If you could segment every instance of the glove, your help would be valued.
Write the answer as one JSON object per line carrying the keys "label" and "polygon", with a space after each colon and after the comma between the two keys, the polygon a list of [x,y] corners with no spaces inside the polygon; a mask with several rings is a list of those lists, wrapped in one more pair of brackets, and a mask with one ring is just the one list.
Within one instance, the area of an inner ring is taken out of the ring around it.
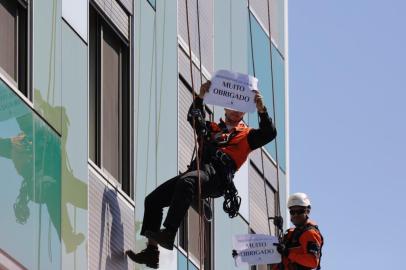
{"label": "glove", "polygon": [[233,249],[232,252],[232,256],[235,260],[236,255],[237,257],[238,255],[237,251]]}
{"label": "glove", "polygon": [[281,243],[274,243],[274,246],[278,247],[277,248],[277,250],[282,256],[287,257],[289,254],[289,250],[286,246],[285,244]]}

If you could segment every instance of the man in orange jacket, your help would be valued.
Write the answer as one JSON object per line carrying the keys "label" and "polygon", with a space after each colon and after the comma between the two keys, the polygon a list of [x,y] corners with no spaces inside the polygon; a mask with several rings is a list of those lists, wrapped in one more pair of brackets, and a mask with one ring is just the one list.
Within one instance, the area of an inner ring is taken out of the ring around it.
{"label": "man in orange jacket", "polygon": [[[186,172],[168,180],[153,191],[145,198],[145,208],[142,228],[140,234],[148,238],[147,248],[136,254],[132,250],[126,251],[127,256],[134,261],[152,268],[159,268],[159,255],[158,244],[164,248],[172,250],[176,233],[188,209],[197,196],[199,179],[201,183],[201,194],[202,198],[226,196],[233,194],[227,201],[235,206],[230,208],[228,213],[231,218],[238,214],[239,201],[237,197],[235,187],[232,182],[234,174],[246,160],[250,152],[272,141],[276,136],[276,130],[268,114],[261,95],[256,91],[255,100],[260,120],[258,129],[248,128],[242,120],[245,113],[236,111],[225,109],[225,120],[220,119],[220,123],[205,121],[205,111],[203,103],[203,97],[210,87],[210,81],[203,84],[188,113],[188,120],[197,133],[199,144],[198,152],[199,160],[199,168],[195,159],[191,164]],[[163,224],[165,228],[161,230],[162,214],[164,207],[169,207],[167,215]]]}
{"label": "man in orange jacket", "polygon": [[291,221],[295,226],[295,228],[290,228],[285,234],[281,243],[277,244],[277,250],[282,256],[282,264],[274,265],[272,269],[275,270],[301,270],[320,269],[321,250],[323,243],[323,238],[317,226],[314,222],[309,220],[311,205],[310,201],[307,195],[303,193],[295,193],[290,196],[288,200],[288,206],[291,217]]}

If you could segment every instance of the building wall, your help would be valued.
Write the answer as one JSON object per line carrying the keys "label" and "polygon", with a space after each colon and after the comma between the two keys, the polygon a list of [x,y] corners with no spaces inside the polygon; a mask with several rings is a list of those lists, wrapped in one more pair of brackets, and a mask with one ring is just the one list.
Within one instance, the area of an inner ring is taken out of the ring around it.
{"label": "building wall", "polygon": [[87,115],[88,107],[88,97],[87,93],[88,85],[88,54],[87,45],[66,21],[62,20],[61,24],[62,30],[62,46],[61,50],[62,58],[61,76],[62,102],[61,112],[62,116],[61,156],[62,180],[62,237],[65,248],[62,251],[62,269],[82,269],[87,266],[87,260],[86,239],[88,239],[88,163],[87,161],[88,151],[87,129],[88,125]]}
{"label": "building wall", "polygon": [[[68,0],[30,1],[32,30],[30,71],[32,75],[30,94],[25,98],[0,68],[0,164],[1,178],[0,201],[3,206],[0,210],[0,258],[10,257],[20,268],[33,269],[145,269],[124,257],[125,249],[142,250],[147,239],[139,236],[144,210],[144,199],[149,192],[168,179],[185,170],[193,151],[194,143],[191,129],[185,121],[185,115],[192,100],[192,93],[218,69],[228,69],[258,76],[269,114],[275,119],[278,132],[277,140],[254,152],[236,175],[235,182],[242,200],[239,216],[230,220],[222,209],[222,197],[212,203],[214,218],[208,226],[210,233],[210,250],[205,251],[211,258],[211,269],[236,269],[230,254],[233,235],[251,233],[275,233],[275,227],[269,225],[265,217],[274,215],[276,194],[280,193],[281,205],[285,204],[289,181],[288,147],[287,86],[286,0],[270,0],[271,32],[267,24],[266,0],[252,0],[250,10],[245,0],[206,1],[188,0],[191,53],[189,55],[185,0],[179,0]],[[89,8],[90,4],[100,13],[121,39],[130,45],[133,136],[132,140],[134,195],[126,194],[120,185],[89,160],[88,139],[89,84],[92,79],[89,73]],[[193,244],[183,247],[179,234],[174,251],[161,250],[160,269],[197,269],[199,265],[198,246],[198,214],[191,209],[183,225],[189,227],[185,237]],[[223,108],[207,106],[208,115],[216,121],[224,115]],[[249,126],[257,127],[257,116],[253,113],[244,119]],[[286,221],[286,208],[282,206],[282,213]],[[190,58],[194,64],[190,75]],[[274,93],[276,106],[272,104]],[[269,42],[269,31],[273,42]],[[197,4],[200,16],[198,21]]]}

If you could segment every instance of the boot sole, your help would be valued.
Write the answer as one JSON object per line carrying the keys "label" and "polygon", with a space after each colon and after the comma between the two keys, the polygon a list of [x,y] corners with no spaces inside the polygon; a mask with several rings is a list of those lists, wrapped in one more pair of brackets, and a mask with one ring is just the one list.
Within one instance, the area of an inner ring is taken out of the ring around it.
{"label": "boot sole", "polygon": [[162,247],[169,250],[173,250],[174,246],[173,244],[169,244],[165,242],[160,241],[160,239],[156,239],[159,237],[156,237],[156,233],[155,233],[151,231],[146,231],[145,234],[146,237],[155,241]]}
{"label": "boot sole", "polygon": [[138,264],[144,264],[148,267],[150,268],[157,269],[159,268],[159,263],[148,263],[144,261],[138,260],[135,258],[134,259],[135,253],[131,251],[126,251],[125,253],[129,258],[129,259]]}

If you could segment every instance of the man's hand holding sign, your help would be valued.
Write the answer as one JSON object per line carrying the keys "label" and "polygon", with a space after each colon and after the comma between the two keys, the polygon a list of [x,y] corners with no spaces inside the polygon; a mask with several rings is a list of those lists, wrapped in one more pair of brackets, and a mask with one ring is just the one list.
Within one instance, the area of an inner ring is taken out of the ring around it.
{"label": "man's hand holding sign", "polygon": [[254,77],[247,75],[223,70],[219,70],[214,76],[212,80],[203,84],[200,90],[199,97],[204,100],[206,104],[218,105],[228,109],[231,111],[246,112],[255,112],[255,106],[259,113],[265,112],[265,108],[262,96],[257,89],[258,80]]}
{"label": "man's hand holding sign", "polygon": [[233,238],[233,250],[232,255],[235,261],[235,266],[247,265],[272,264],[276,264],[281,262],[281,256],[277,249],[275,245],[278,241],[277,237],[273,236],[266,235],[260,234],[248,234],[246,235],[235,235]]}

